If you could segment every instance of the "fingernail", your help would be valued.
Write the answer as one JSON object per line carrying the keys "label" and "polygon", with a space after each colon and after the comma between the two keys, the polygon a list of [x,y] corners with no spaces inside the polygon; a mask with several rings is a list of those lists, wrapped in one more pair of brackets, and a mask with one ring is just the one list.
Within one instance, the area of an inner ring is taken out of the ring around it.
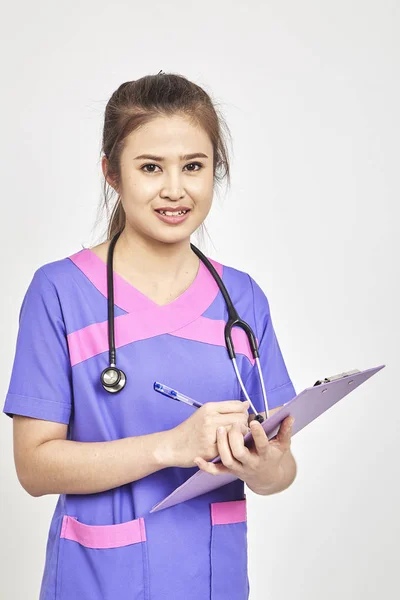
{"label": "fingernail", "polygon": [[224,427],[218,427],[218,433],[222,434],[223,432],[224,434],[225,429]]}

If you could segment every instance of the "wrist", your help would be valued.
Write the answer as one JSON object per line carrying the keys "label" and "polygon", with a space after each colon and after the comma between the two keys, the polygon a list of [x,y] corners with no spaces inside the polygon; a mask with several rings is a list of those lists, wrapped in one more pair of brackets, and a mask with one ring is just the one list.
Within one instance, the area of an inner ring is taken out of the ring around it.
{"label": "wrist", "polygon": [[281,489],[282,483],[284,479],[284,469],[280,465],[275,473],[272,481],[266,482],[261,478],[258,478],[254,480],[250,481],[246,481],[246,485],[255,493],[261,495],[269,495],[275,493]]}
{"label": "wrist", "polygon": [[262,495],[268,495],[280,492],[288,488],[293,482],[296,476],[297,470],[297,466],[294,458],[290,450],[289,450],[282,461],[272,483],[267,484],[259,480],[250,485],[246,482],[249,488],[255,493]]}
{"label": "wrist", "polygon": [[154,459],[156,463],[161,469],[176,466],[176,452],[174,442],[174,436],[173,429],[164,431],[157,432],[157,442],[154,447]]}

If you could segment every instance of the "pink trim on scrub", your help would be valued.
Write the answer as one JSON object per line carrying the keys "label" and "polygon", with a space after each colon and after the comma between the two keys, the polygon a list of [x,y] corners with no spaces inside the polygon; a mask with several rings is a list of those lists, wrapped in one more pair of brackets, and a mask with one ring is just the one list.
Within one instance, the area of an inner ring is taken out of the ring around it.
{"label": "pink trim on scrub", "polygon": [[[206,318],[202,316],[178,330],[171,333],[171,335],[182,338],[212,344],[218,346],[225,346],[224,330],[225,326],[225,321]],[[247,337],[244,331],[237,327],[232,329],[232,337],[236,353],[244,355],[248,358],[252,365],[255,363]]]}
{"label": "pink trim on scrub", "polygon": [[[115,316],[115,344],[116,348],[138,341],[164,334],[171,334],[196,321],[212,303],[219,293],[219,287],[202,262],[200,262],[198,273],[192,284],[176,299],[172,302],[162,306],[158,305],[135,288],[114,271],[114,289],[115,304],[128,313]],[[105,321],[101,323],[94,323],[68,334],[67,338],[72,366],[108,350],[108,325]],[[89,249],[84,249],[68,258],[80,269],[97,289],[106,297],[107,293],[107,266],[96,254]],[[224,267],[218,262],[210,260],[221,277]],[[225,345],[223,336],[220,331],[218,336],[221,340],[221,345]]]}
{"label": "pink trim on scrub", "polygon": [[[153,308],[152,314],[147,315],[151,318],[155,318],[160,321],[171,317],[173,312],[200,315],[208,308],[219,292],[218,286],[204,264],[200,261],[198,273],[190,286],[175,300],[165,305],[159,305],[142,293],[121,276],[114,271],[114,296],[115,304],[129,313]],[[90,249],[84,249],[68,257],[88,278],[92,284],[107,298],[107,264]],[[209,259],[221,277],[223,272],[223,265],[213,259]]]}
{"label": "pink trim on scrub", "polygon": [[74,541],[86,547],[99,549],[120,547],[146,541],[146,536],[144,519],[142,518],[119,524],[97,526],[88,525],[81,523],[74,517],[64,515],[60,537]]}
{"label": "pink trim on scrub", "polygon": [[246,499],[243,500],[211,503],[211,515],[212,525],[217,525],[244,522],[246,521]]}
{"label": "pink trim on scrub", "polygon": [[[168,333],[177,337],[212,344],[218,346],[225,346],[224,332],[225,322],[204,317],[200,317],[175,331],[169,332],[167,325],[163,324],[164,331],[160,332],[161,324],[155,320],[147,320],[142,313],[139,321],[136,314],[122,315],[115,317],[115,339],[117,348],[133,342],[143,340],[164,333]],[[92,324],[67,335],[71,364],[73,366],[85,360],[108,350],[108,326],[106,322]],[[244,331],[238,328],[233,328],[232,335],[236,352],[245,355],[253,365],[254,361],[248,341]]]}

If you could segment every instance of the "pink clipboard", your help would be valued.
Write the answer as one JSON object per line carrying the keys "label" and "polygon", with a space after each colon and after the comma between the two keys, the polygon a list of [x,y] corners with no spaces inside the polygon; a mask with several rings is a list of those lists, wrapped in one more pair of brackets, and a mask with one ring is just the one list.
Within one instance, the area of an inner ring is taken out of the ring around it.
{"label": "pink clipboard", "polygon": [[[380,366],[357,372],[352,371],[316,382],[313,387],[307,388],[288,402],[278,411],[262,423],[263,428],[267,435],[268,439],[272,439],[278,433],[281,422],[289,415],[295,418],[292,430],[292,437],[360,385],[387,365]],[[198,471],[170,494],[151,508],[150,513],[156,512],[191,499],[230,483],[238,478],[231,474],[225,474],[214,476],[199,469]],[[245,446],[250,447],[254,444],[251,431],[244,438]],[[221,457],[217,456],[212,462],[219,462]]]}

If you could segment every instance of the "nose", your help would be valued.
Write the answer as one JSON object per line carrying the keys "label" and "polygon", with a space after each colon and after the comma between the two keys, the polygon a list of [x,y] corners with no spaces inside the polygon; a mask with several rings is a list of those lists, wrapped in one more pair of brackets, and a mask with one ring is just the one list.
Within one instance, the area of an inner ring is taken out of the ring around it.
{"label": "nose", "polygon": [[181,190],[171,191],[164,188],[162,192],[160,193],[160,197],[164,199],[168,199],[175,202],[180,200],[185,197],[185,193]]}
{"label": "nose", "polygon": [[163,179],[162,188],[160,192],[160,197],[164,198],[168,198],[172,201],[179,201],[185,196],[185,192],[179,175],[168,175]]}

